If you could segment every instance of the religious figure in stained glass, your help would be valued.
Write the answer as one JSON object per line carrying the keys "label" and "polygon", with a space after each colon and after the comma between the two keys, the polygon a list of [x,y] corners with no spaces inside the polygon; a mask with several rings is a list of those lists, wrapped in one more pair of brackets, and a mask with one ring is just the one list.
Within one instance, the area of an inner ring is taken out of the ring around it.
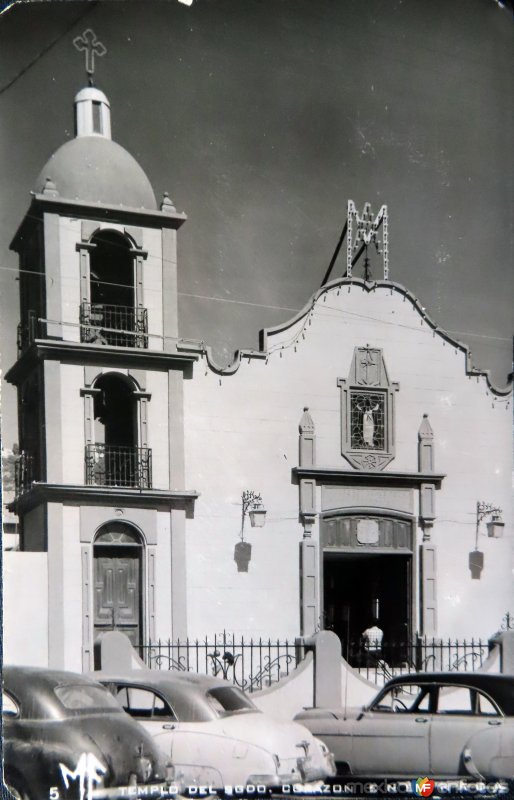
{"label": "religious figure in stained glass", "polygon": [[394,396],[400,385],[389,380],[382,350],[369,344],[362,347],[355,347],[348,378],[338,378],[338,385],[341,389],[341,453],[356,469],[375,471],[384,469],[395,456],[394,431]]}
{"label": "religious figure in stained glass", "polygon": [[384,397],[374,393],[353,392],[351,397],[352,403],[351,415],[352,447],[358,449],[383,449],[384,445]]}

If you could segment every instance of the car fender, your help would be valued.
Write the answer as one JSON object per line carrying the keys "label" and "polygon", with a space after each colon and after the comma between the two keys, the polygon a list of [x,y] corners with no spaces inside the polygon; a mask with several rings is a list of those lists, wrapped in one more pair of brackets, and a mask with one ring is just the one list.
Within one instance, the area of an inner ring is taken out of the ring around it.
{"label": "car fender", "polygon": [[505,722],[484,729],[473,734],[467,742],[463,751],[463,762],[468,773],[474,777],[482,779],[514,779],[514,722]]}
{"label": "car fender", "polygon": [[328,749],[335,763],[338,773],[351,773],[353,758],[353,737],[355,725],[358,724],[354,714],[349,719],[343,714],[327,710],[323,712],[317,709],[311,716],[307,711],[296,717],[296,721],[307,727],[314,737],[322,742]]}

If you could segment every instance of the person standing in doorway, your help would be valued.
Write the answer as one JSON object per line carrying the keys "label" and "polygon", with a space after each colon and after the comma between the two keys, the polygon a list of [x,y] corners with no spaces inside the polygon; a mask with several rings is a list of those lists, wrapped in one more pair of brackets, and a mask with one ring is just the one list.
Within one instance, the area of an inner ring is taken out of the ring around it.
{"label": "person standing in doorway", "polygon": [[378,619],[373,619],[371,625],[363,631],[361,635],[363,650],[364,650],[366,665],[375,665],[382,655],[382,643],[384,635],[383,631],[378,625]]}

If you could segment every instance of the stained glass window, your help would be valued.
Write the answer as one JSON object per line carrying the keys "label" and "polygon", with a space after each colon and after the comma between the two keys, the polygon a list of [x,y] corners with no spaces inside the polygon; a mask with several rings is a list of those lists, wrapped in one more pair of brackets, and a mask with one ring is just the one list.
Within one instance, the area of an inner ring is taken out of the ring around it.
{"label": "stained glass window", "polygon": [[351,391],[351,450],[385,450],[385,394],[379,392]]}

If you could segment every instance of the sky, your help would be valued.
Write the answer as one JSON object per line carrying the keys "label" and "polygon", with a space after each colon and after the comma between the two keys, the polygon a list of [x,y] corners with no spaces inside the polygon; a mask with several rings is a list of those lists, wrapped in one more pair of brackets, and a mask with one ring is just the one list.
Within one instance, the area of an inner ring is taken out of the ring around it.
{"label": "sky", "polygon": [[[188,220],[179,233],[179,327],[181,335],[211,343],[220,363],[229,363],[236,348],[258,347],[258,330],[289,320],[319,287],[340,236],[349,197],[361,208],[369,200],[376,212],[384,202],[389,208],[390,279],[410,288],[436,323],[472,348],[474,365],[491,371],[494,382],[503,387],[512,368],[512,337],[514,326],[514,201],[513,14],[493,0],[193,0],[191,7],[174,0],[104,0],[86,3],[73,1],[18,4],[0,16],[0,281],[2,369],[6,371],[15,359],[18,311],[17,257],[8,247],[27,209],[36,177],[52,153],[73,134],[73,96],[85,83],[84,59],[71,42],[87,28],[92,28],[109,52],[97,62],[96,83],[110,98],[114,138],[141,163],[159,200],[166,189]],[[2,400],[4,445],[16,441],[15,390],[4,386]],[[340,256],[331,276],[343,275],[344,263]]]}

